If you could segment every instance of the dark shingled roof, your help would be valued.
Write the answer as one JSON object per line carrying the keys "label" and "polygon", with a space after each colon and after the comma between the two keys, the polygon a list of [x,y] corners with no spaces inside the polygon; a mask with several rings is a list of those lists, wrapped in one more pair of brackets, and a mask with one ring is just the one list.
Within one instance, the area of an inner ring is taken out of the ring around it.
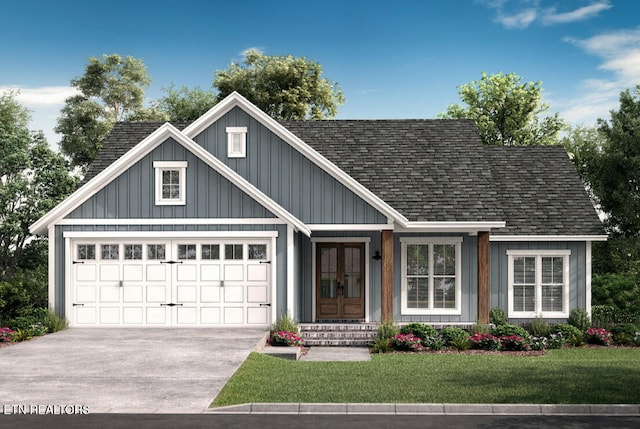
{"label": "dark shingled roof", "polygon": [[[288,129],[411,221],[506,221],[506,228],[492,230],[492,234],[515,235],[596,235],[605,234],[602,225],[564,149],[560,146],[514,147],[492,147],[481,144],[474,122],[467,120],[326,120],[280,122]],[[118,122],[85,176],[86,182],[104,169],[160,126],[160,122]],[[172,123],[179,129],[184,129],[189,123]]]}

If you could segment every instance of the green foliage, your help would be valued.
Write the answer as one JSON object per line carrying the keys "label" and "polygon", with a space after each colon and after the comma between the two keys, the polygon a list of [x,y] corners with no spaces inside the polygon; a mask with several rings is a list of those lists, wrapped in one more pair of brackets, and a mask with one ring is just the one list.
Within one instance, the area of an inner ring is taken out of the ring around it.
{"label": "green foliage", "polygon": [[61,331],[68,328],[68,321],[64,318],[61,317],[51,310],[49,310],[42,323],[46,327],[48,332],[52,333],[56,332]]}
{"label": "green foliage", "polygon": [[387,353],[391,351],[391,343],[390,338],[375,338],[370,348],[370,352],[373,353]]}
{"label": "green foliage", "polygon": [[283,314],[278,318],[276,322],[272,324],[271,331],[274,332],[293,332],[297,333],[299,331],[299,327],[297,323],[292,319],[288,313],[287,314]]}
{"label": "green foliage", "polygon": [[492,334],[497,337],[507,336],[511,336],[515,335],[524,338],[528,342],[530,338],[529,333],[522,327],[517,325],[511,324],[501,325],[497,326],[492,330]]}
{"label": "green foliage", "polygon": [[423,340],[428,337],[434,337],[438,335],[437,330],[431,326],[427,324],[416,322],[403,326],[400,330],[400,334],[406,334],[410,333],[419,338]]}
{"label": "green foliage", "polygon": [[30,298],[20,283],[16,283],[0,282],[0,325],[7,326],[10,321],[20,316],[23,310],[30,307]]}
{"label": "green foliage", "polygon": [[473,349],[492,351],[499,350],[500,348],[500,339],[490,334],[477,333],[469,336],[469,343]]}
{"label": "green foliage", "polygon": [[583,333],[579,329],[574,326],[567,324],[558,324],[551,327],[552,334],[561,334],[564,340],[565,344],[571,344],[575,346],[582,344],[583,338]]}
{"label": "green foliage", "polygon": [[469,329],[470,334],[490,334],[491,332],[491,325],[484,324],[480,324],[476,323]]}
{"label": "green foliage", "polygon": [[337,83],[328,80],[322,77],[322,68],[320,64],[304,57],[282,56],[267,56],[256,50],[247,50],[243,64],[231,64],[227,70],[216,70],[213,85],[218,91],[218,101],[235,91],[238,92],[270,116],[279,120],[297,120],[312,119],[316,120],[336,117],[338,105],[344,104],[344,96]]}
{"label": "green foliage", "polygon": [[585,333],[585,340],[590,344],[594,344],[608,346],[612,342],[613,338],[612,333],[602,328],[589,328]]}
{"label": "green foliage", "polygon": [[437,335],[432,337],[428,337],[422,340],[422,345],[430,350],[435,351],[441,350],[444,346],[445,345],[443,340],[441,336]]}
{"label": "green foliage", "polygon": [[613,306],[620,310],[625,311],[640,313],[640,286],[637,276],[631,272],[619,273],[594,274],[592,278],[592,297],[594,305],[602,305]]}
{"label": "green foliage", "polygon": [[547,336],[546,347],[548,349],[559,349],[563,347],[565,343],[565,339],[562,334],[556,333],[550,333],[548,337]]}
{"label": "green foliage", "polygon": [[611,329],[612,326],[619,323],[632,323],[640,326],[640,315],[638,312],[626,310],[622,310],[610,305],[594,305],[592,308],[592,314],[593,326],[607,329]]}
{"label": "green foliage", "polygon": [[48,310],[45,308],[31,308],[28,307],[20,309],[19,315],[11,319],[5,320],[5,325],[15,330],[30,330],[35,325],[42,324],[48,314]]}
{"label": "green foliage", "polygon": [[182,121],[195,120],[212,108],[217,102],[217,98],[214,92],[203,90],[198,87],[191,89],[185,86],[177,89],[172,85],[167,88],[162,89],[168,94],[153,103],[156,108],[161,111],[166,113],[172,121]]}
{"label": "green foliage", "polygon": [[393,321],[389,320],[385,320],[378,326],[377,333],[377,338],[390,339],[399,333],[399,329],[397,325]]}
{"label": "green foliage", "polygon": [[451,339],[449,343],[450,347],[451,347],[459,351],[461,351],[466,350],[470,348],[469,337],[468,333],[467,332],[467,337],[461,336],[457,336]]}
{"label": "green foliage", "polygon": [[16,342],[20,342],[25,341],[30,339],[34,336],[33,335],[29,329],[21,329],[14,331],[12,334],[12,340]]}
{"label": "green foliage", "polygon": [[628,345],[633,344],[635,335],[640,330],[634,324],[626,323],[621,323],[616,325],[611,328],[611,332],[613,336],[613,339],[616,344],[624,345]]}
{"label": "green foliage", "polygon": [[400,333],[391,338],[390,342],[391,346],[394,350],[403,351],[418,351],[422,349],[422,344],[421,339],[414,335],[410,333],[404,334]]}
{"label": "green foliage", "polygon": [[574,326],[581,331],[585,331],[591,327],[591,322],[588,314],[585,309],[578,308],[574,308],[570,313],[568,320],[568,324]]}
{"label": "green foliage", "polygon": [[539,318],[535,318],[531,324],[531,335],[538,337],[546,337],[551,333],[551,328],[549,324],[546,320]]}
{"label": "green foliage", "polygon": [[457,347],[455,343],[459,346],[463,341],[468,343],[469,333],[462,329],[458,327],[445,327],[439,332],[446,346],[450,346]]}
{"label": "green foliage", "polygon": [[500,336],[501,349],[504,351],[528,351],[530,348],[528,344],[528,340],[518,335],[510,335],[506,336]]}
{"label": "green foliage", "polygon": [[508,324],[508,319],[506,315],[506,314],[502,308],[496,307],[497,308],[492,308],[489,315],[490,323],[496,326],[499,326]]}
{"label": "green foliage", "polygon": [[531,350],[538,351],[545,350],[547,347],[548,339],[545,337],[532,336],[530,339],[529,347],[530,345]]}
{"label": "green foliage", "polygon": [[491,145],[535,145],[554,144],[558,142],[558,133],[566,127],[564,121],[560,119],[557,113],[551,116],[542,116],[549,110],[549,106],[542,102],[542,82],[521,83],[521,77],[514,73],[505,74],[501,73],[489,75],[483,72],[480,80],[459,86],[459,95],[466,107],[455,104],[450,105],[447,110],[441,117],[459,119],[471,119],[475,121],[483,143]]}

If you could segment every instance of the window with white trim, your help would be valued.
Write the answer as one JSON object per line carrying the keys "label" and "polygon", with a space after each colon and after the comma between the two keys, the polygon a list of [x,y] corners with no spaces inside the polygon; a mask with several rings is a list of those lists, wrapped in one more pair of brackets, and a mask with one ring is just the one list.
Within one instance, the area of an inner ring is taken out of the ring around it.
{"label": "window with white trim", "polygon": [[247,127],[226,127],[227,138],[228,144],[228,158],[246,158],[246,145]]}
{"label": "window with white trim", "polygon": [[185,189],[186,187],[186,175],[187,161],[155,161],[153,164],[155,171],[155,201],[156,205],[185,205],[186,201]]}
{"label": "window with white trim", "polygon": [[402,270],[401,297],[401,313],[412,315],[457,315],[461,314],[461,237],[401,237],[401,266]]}
{"label": "window with white trim", "polygon": [[560,250],[507,250],[508,262],[508,316],[512,318],[526,318],[543,317],[558,318],[569,317],[569,258],[571,251],[567,249]]}

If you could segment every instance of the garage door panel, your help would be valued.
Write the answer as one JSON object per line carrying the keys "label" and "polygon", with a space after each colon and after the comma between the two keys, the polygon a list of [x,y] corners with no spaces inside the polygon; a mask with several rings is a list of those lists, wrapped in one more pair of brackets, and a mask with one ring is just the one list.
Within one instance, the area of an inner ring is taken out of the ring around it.
{"label": "garage door panel", "polygon": [[126,264],[123,268],[123,281],[139,282],[143,281],[143,272],[144,272],[142,264]]}
{"label": "garage door panel", "polygon": [[94,285],[89,286],[83,285],[77,285],[76,288],[76,300],[75,298],[76,303],[96,303],[96,286]]}
{"label": "garage door panel", "polygon": [[120,288],[118,285],[112,286],[114,285],[101,285],[100,288],[100,303],[116,303],[120,302]]}
{"label": "garage door panel", "polygon": [[75,280],[78,282],[91,282],[96,280],[96,266],[93,264],[86,265],[84,264],[76,264],[75,267]]}
{"label": "garage door panel", "polygon": [[128,303],[143,303],[143,289],[142,285],[125,285],[123,288],[123,302]]}
{"label": "garage door panel", "polygon": [[243,270],[244,272],[244,265],[232,265],[228,264],[224,266],[224,281],[243,281],[244,279]]}
{"label": "garage door panel", "polygon": [[167,269],[165,265],[147,265],[147,273],[146,280],[152,282],[158,282],[167,280]]}
{"label": "garage door panel", "polygon": [[100,265],[99,273],[100,273],[99,277],[100,281],[104,282],[109,281],[120,281],[120,265],[110,265],[112,264],[107,265],[103,264],[104,265]]}
{"label": "garage door panel", "polygon": [[224,303],[239,303],[244,301],[244,286],[225,286],[223,290],[224,296]]}
{"label": "garage door panel", "polygon": [[123,307],[123,324],[134,325],[140,325],[144,323],[144,308],[140,306],[141,307]]}
{"label": "garage door panel", "polygon": [[164,285],[148,285],[146,288],[146,298],[147,302],[154,303],[168,303],[170,298],[166,295],[168,295],[167,290],[168,288]]}
{"label": "garage door panel", "polygon": [[205,303],[214,302],[220,302],[220,297],[221,287],[217,286],[209,286],[205,285],[201,286],[201,290],[200,301]]}
{"label": "garage door panel", "polygon": [[99,324],[120,324],[120,307],[103,307],[105,306],[99,308]]}
{"label": "garage door panel", "polygon": [[220,307],[200,307],[200,324],[220,324]]}
{"label": "garage door panel", "polygon": [[75,317],[76,323],[81,325],[90,324],[92,325],[96,323],[97,320],[96,315],[96,308],[92,307],[75,307]]}
{"label": "garage door panel", "polygon": [[196,306],[182,306],[180,307],[176,307],[176,320],[177,324],[182,325],[194,325],[198,323],[198,312]]}
{"label": "garage door panel", "polygon": [[223,324],[244,324],[244,307],[225,307],[224,310],[224,317]]}
{"label": "garage door panel", "polygon": [[266,282],[268,279],[268,273],[267,264],[261,265],[247,265],[247,280],[251,282]]}
{"label": "garage door panel", "polygon": [[176,267],[177,271],[177,281],[197,281],[197,265],[179,265]]}
{"label": "garage door panel", "polygon": [[204,264],[200,266],[201,270],[201,281],[220,281],[220,265],[218,264],[214,265]]}
{"label": "garage door panel", "polygon": [[251,307],[247,309],[247,324],[260,325],[268,324],[268,307]]}
{"label": "garage door panel", "polygon": [[197,300],[197,287],[194,285],[179,285],[177,288],[177,297],[178,303],[195,303]]}
{"label": "garage door panel", "polygon": [[247,286],[247,302],[252,303],[266,303],[268,299],[267,296],[267,285],[261,286]]}
{"label": "garage door panel", "polygon": [[170,320],[168,317],[168,312],[166,307],[146,307],[146,323],[152,325],[166,325]]}

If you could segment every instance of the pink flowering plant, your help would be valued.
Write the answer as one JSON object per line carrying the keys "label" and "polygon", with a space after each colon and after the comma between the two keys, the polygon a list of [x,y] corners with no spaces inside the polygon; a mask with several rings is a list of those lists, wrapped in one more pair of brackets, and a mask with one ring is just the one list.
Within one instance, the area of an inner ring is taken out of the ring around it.
{"label": "pink flowering plant", "polygon": [[14,332],[14,331],[7,327],[1,327],[0,330],[0,342],[12,342],[13,340],[12,336]]}
{"label": "pink flowering plant", "polygon": [[500,339],[490,334],[476,333],[469,337],[469,342],[472,349],[492,351],[499,350],[501,345]]}
{"label": "pink flowering plant", "polygon": [[587,343],[592,344],[597,344],[607,346],[609,346],[613,338],[612,333],[602,328],[591,328],[586,331],[585,335]]}
{"label": "pink flowering plant", "polygon": [[508,336],[504,336],[500,337],[501,349],[504,351],[529,351],[530,349],[529,345],[526,340],[522,337],[517,335],[510,335]]}
{"label": "pink flowering plant", "polygon": [[401,351],[418,351],[422,349],[422,343],[420,338],[416,336],[411,333],[405,334],[398,334],[391,338],[391,345],[393,349]]}
{"label": "pink flowering plant", "polygon": [[295,346],[300,347],[304,345],[303,339],[295,332],[279,331],[273,331],[268,340],[269,344],[273,346]]}

